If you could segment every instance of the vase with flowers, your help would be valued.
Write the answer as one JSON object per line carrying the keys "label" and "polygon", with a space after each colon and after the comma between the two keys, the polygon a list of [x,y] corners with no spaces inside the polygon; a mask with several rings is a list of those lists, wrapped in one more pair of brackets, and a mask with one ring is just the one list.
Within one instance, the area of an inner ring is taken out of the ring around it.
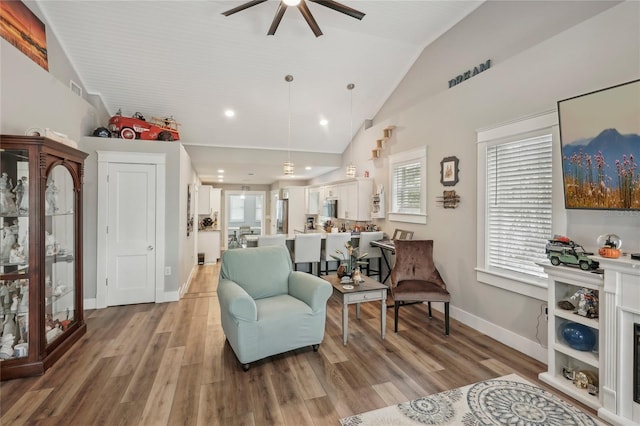
{"label": "vase with flowers", "polygon": [[353,282],[354,273],[358,270],[360,265],[365,265],[368,263],[363,260],[367,255],[368,253],[359,254],[358,248],[352,246],[350,242],[345,243],[345,252],[336,248],[336,254],[329,255],[340,263],[337,272],[338,277],[343,281],[347,282],[344,277],[348,277],[349,282]]}

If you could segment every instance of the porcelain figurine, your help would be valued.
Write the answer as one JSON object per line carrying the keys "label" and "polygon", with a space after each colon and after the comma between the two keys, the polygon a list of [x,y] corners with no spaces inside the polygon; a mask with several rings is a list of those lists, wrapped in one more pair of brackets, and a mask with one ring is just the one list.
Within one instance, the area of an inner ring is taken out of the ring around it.
{"label": "porcelain figurine", "polygon": [[13,214],[17,211],[15,202],[14,200],[15,196],[12,192],[12,182],[7,173],[3,171],[0,175],[0,214],[5,215]]}
{"label": "porcelain figurine", "polygon": [[57,199],[58,189],[55,184],[55,182],[51,177],[47,183],[45,193],[45,197],[46,205],[45,209],[47,214],[52,215],[56,213],[59,209],[57,205]]}

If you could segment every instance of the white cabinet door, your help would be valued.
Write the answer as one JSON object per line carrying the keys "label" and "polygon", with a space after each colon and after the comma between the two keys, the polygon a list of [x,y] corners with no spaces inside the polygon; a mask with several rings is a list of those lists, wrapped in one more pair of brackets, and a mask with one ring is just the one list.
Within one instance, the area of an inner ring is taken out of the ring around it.
{"label": "white cabinet door", "polygon": [[198,215],[204,215],[211,216],[212,212],[212,203],[211,205],[213,187],[209,185],[201,185],[198,189]]}
{"label": "white cabinet door", "polygon": [[358,205],[357,207],[358,196],[357,192],[358,190],[356,182],[351,182],[347,183],[338,184],[338,218],[342,219],[353,220],[357,220],[357,213]]}
{"label": "white cabinet door", "polygon": [[360,179],[342,183],[337,185],[339,197],[338,206],[338,218],[355,221],[367,221],[371,219],[370,206],[373,184],[370,179]]}
{"label": "white cabinet door", "polygon": [[212,188],[211,193],[211,210],[213,214],[219,213],[217,214],[219,215],[220,214],[221,204],[221,194],[222,190],[219,188]]}
{"label": "white cabinet door", "polygon": [[311,215],[315,215],[320,214],[320,189],[317,187],[307,187],[306,190],[306,207],[307,205],[306,213]]}

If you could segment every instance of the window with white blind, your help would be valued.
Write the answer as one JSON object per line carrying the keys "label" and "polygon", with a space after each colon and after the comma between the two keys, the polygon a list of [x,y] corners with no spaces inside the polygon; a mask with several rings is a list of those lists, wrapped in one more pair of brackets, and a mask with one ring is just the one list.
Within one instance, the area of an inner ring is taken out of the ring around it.
{"label": "window with white blind", "polygon": [[262,221],[263,211],[263,197],[261,196],[256,196],[255,199],[255,221],[258,222]]}
{"label": "window with white blind", "polygon": [[229,197],[230,205],[230,221],[234,222],[243,221],[245,220],[244,210],[245,200],[244,196],[238,195],[232,195]]}
{"label": "window with white blind", "polygon": [[548,134],[542,136],[511,142],[497,144],[487,147],[486,179],[487,183],[486,191],[487,201],[486,209],[487,225],[486,231],[487,261],[486,268],[495,269],[541,277],[545,276],[542,268],[536,262],[546,261],[545,245],[552,233],[552,136]]}
{"label": "window with white blind", "polygon": [[556,233],[563,233],[564,221],[561,209],[553,209],[553,205],[562,206],[562,181],[559,155],[554,155],[554,150],[560,150],[556,111],[550,111],[478,131],[477,180],[477,281],[542,300],[547,300],[547,280],[543,270],[537,263],[547,261],[545,249],[547,241]]}
{"label": "window with white blind", "polygon": [[426,147],[397,154],[390,156],[390,207],[389,220],[396,221],[415,223],[426,223]]}

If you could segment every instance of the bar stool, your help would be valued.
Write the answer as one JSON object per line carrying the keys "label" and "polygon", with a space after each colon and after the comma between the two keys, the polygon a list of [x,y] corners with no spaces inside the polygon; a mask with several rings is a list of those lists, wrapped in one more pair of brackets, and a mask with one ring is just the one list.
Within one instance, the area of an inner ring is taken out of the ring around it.
{"label": "bar stool", "polygon": [[320,260],[322,236],[320,233],[312,233],[308,234],[295,234],[293,256],[294,270],[297,270],[297,265],[300,263],[310,263],[310,273],[313,273],[313,263],[318,263],[317,275],[320,276]]}
{"label": "bar stool", "polygon": [[275,235],[259,235],[257,243],[258,247],[279,245],[286,246],[286,234],[277,234]]}
{"label": "bar stool", "polygon": [[326,233],[325,247],[320,258],[324,261],[325,267],[324,275],[328,275],[329,271],[328,264],[330,262],[337,262],[331,255],[342,257],[335,251],[340,249],[344,254],[344,258],[348,259],[349,254],[345,246],[347,242],[351,242],[351,233]]}
{"label": "bar stool", "polygon": [[[367,261],[366,269],[367,276],[376,275],[381,279],[381,262],[382,254],[381,249],[370,245],[371,242],[381,240],[385,237],[383,231],[374,231],[372,232],[360,232],[359,249],[359,253],[362,254],[367,253],[367,256],[362,259]],[[371,259],[377,259],[377,269],[371,269]]]}

